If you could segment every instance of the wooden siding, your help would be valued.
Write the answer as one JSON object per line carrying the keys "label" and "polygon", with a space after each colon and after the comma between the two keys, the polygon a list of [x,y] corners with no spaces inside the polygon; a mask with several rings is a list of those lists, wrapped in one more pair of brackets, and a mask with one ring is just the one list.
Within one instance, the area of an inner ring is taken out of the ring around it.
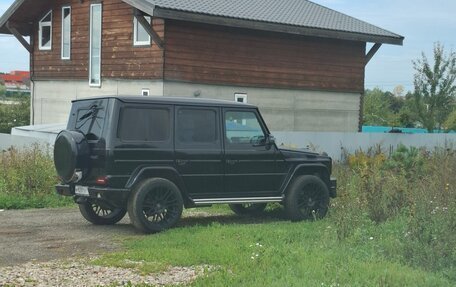
{"label": "wooden siding", "polygon": [[[91,1],[85,1],[81,4],[79,0],[55,0],[52,5],[53,15],[52,51],[40,51],[38,47],[38,18],[35,26],[34,49],[31,63],[32,79],[88,79],[89,75],[89,12]],[[155,43],[151,46],[139,47],[133,47],[133,13],[131,7],[120,0],[103,0],[102,5],[103,12],[102,29],[102,79],[117,78],[142,80],[147,79],[163,79],[163,52]],[[72,7],[71,48],[71,60],[61,60],[61,8],[68,5]],[[160,36],[164,38],[164,21],[160,19],[154,19],[153,26]]]}
{"label": "wooden siding", "polygon": [[164,71],[165,80],[185,81],[214,84],[223,84],[249,86],[308,89],[319,90],[363,92],[364,88],[365,58],[365,43],[348,41],[316,38],[217,26],[213,25],[205,25],[180,21],[166,20],[166,47]]}

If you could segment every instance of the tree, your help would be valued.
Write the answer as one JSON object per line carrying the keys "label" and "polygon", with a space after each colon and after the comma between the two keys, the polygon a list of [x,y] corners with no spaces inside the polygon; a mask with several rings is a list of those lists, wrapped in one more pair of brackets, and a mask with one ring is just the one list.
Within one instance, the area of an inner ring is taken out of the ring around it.
{"label": "tree", "polygon": [[445,129],[448,131],[456,131],[456,108],[449,116],[445,122]]}
{"label": "tree", "polygon": [[367,125],[374,125],[385,126],[389,125],[388,120],[390,113],[390,108],[389,110],[390,103],[389,99],[382,90],[378,88],[374,88],[373,90],[366,90],[364,100],[363,110],[364,124]]}
{"label": "tree", "polygon": [[430,63],[423,52],[420,60],[413,61],[413,65],[416,72],[414,78],[414,99],[415,109],[419,121],[430,133],[436,128],[441,129],[445,121],[452,110],[452,105],[454,104],[456,95],[456,88],[455,84],[456,78],[456,53],[452,52],[445,54],[444,50],[444,46],[439,43],[434,43],[434,62]]}

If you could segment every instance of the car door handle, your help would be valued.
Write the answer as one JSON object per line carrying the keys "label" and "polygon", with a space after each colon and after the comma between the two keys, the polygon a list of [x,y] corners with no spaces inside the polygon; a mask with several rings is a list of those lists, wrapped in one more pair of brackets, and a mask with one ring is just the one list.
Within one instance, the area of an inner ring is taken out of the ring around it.
{"label": "car door handle", "polygon": [[177,159],[176,161],[179,166],[183,166],[187,164],[189,161],[190,160]]}
{"label": "car door handle", "polygon": [[240,161],[236,160],[226,160],[226,163],[230,165],[234,165]]}

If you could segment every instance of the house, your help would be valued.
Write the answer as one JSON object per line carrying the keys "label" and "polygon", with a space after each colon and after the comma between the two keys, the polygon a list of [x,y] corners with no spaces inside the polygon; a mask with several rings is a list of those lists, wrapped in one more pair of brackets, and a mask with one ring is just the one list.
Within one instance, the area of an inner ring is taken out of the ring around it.
{"label": "house", "polygon": [[[199,97],[243,101],[258,105],[272,130],[305,131],[358,131],[361,121],[361,109],[364,90],[365,66],[383,44],[402,45],[404,37],[306,0],[212,0],[42,0],[16,0],[0,19],[0,33],[14,35],[31,54],[30,66],[32,86],[32,124],[63,122],[67,120],[71,99],[103,95],[138,95]],[[30,42],[25,40],[26,35],[30,37]]]}
{"label": "house", "polygon": [[5,85],[6,90],[7,92],[11,92],[30,93],[30,73],[26,71],[12,71],[8,74],[0,74],[0,82]]}

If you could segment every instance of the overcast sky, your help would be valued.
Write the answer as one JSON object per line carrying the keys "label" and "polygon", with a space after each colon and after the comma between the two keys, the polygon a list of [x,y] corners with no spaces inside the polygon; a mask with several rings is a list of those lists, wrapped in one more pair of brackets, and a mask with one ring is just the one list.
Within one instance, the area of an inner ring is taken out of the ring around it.
{"label": "overcast sky", "polygon": [[[373,1],[359,0],[313,0],[317,3],[389,30],[405,37],[404,46],[388,45],[383,45],[368,65],[366,71],[366,88],[379,87],[386,90],[391,90],[397,85],[404,85],[409,91],[413,86],[413,70],[411,61],[420,57],[422,51],[432,58],[433,43],[439,41],[449,50],[456,50],[456,0],[377,0]],[[28,70],[29,66],[28,52],[19,43],[14,37],[0,35],[0,71],[5,72],[12,70]],[[4,13],[14,0],[0,0],[0,14]]]}

